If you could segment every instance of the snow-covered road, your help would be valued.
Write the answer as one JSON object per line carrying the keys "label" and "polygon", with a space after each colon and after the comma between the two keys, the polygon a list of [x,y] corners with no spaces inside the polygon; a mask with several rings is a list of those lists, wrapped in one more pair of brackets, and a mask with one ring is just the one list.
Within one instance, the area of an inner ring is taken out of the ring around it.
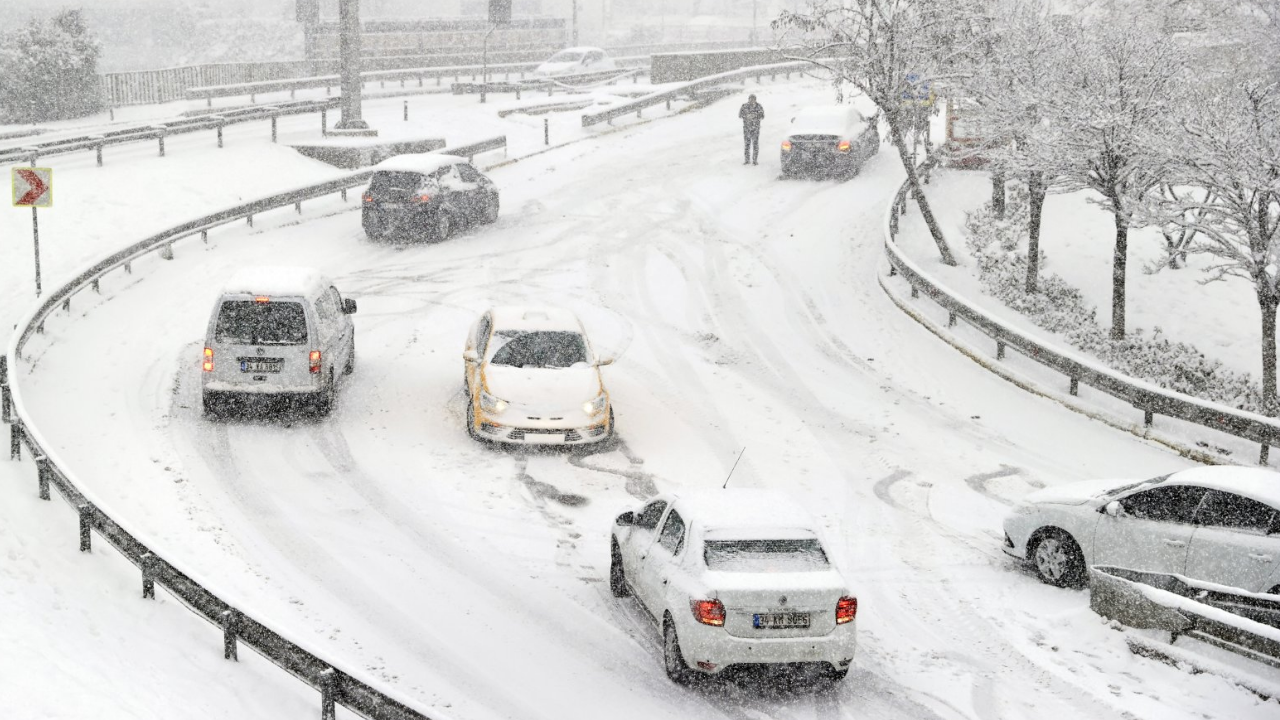
{"label": "snow-covered road", "polygon": [[[137,265],[131,283],[29,346],[23,397],[37,424],[91,490],[206,577],[254,603],[251,612],[374,675],[445,718],[600,718],[1260,718],[1275,710],[1217,677],[1188,674],[1129,653],[1121,636],[1088,610],[1088,594],[1043,586],[1000,553],[1001,520],[1010,503],[1033,488],[1094,476],[1150,476],[1185,466],[1187,461],[1008,385],[943,344],[896,309],[877,284],[884,207],[903,175],[892,152],[883,151],[856,177],[844,183],[780,181],[775,147],[795,106],[829,100],[831,89],[817,85],[772,85],[759,92],[767,111],[761,167],[739,165],[735,113],[728,103],[572,145],[492,171],[505,208],[498,223],[437,245],[395,246],[366,241],[353,203],[318,201],[301,223],[285,212],[177,249],[178,260]],[[860,594],[860,653],[846,682],[833,689],[754,689],[750,682],[678,689],[663,676],[658,639],[635,604],[611,599],[606,585],[608,527],[616,513],[658,490],[718,486],[744,446],[734,485],[785,488],[822,520],[834,555]],[[284,262],[319,265],[358,301],[358,366],[328,420],[210,422],[199,415],[198,348],[217,287],[239,265]],[[595,455],[519,454],[478,446],[463,432],[462,343],[469,324],[490,304],[561,303],[581,314],[598,347],[622,354],[604,373],[617,409],[620,445]]]}

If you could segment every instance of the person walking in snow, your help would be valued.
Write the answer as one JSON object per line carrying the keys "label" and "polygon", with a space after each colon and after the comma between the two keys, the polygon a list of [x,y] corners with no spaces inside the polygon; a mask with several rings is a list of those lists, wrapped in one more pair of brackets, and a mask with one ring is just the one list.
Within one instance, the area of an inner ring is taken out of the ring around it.
{"label": "person walking in snow", "polygon": [[744,141],[744,164],[758,164],[759,140],[759,134],[764,112],[763,107],[757,102],[755,94],[751,94],[746,103],[741,106],[739,116],[743,123]]}

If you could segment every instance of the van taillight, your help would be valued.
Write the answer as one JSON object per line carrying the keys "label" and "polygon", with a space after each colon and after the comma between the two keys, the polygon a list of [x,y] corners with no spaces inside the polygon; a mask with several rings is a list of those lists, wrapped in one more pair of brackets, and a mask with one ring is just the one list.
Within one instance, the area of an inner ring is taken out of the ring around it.
{"label": "van taillight", "polygon": [[856,618],[858,602],[855,597],[846,596],[839,599],[836,606],[836,620],[837,624],[842,624],[850,622]]}
{"label": "van taillight", "polygon": [[695,600],[691,602],[691,608],[696,619],[703,624],[715,626],[723,626],[725,622],[725,609],[721,601],[717,599],[715,600]]}
{"label": "van taillight", "polygon": [[837,148],[838,152],[846,152],[850,151],[851,147],[851,142],[847,140],[843,140],[838,143]]}
{"label": "van taillight", "polygon": [[317,350],[312,350],[309,355],[310,371],[313,374],[321,372],[321,351]]}
{"label": "van taillight", "polygon": [[204,372],[212,372],[214,369],[214,354],[211,348],[206,347],[203,351],[203,359],[202,368]]}

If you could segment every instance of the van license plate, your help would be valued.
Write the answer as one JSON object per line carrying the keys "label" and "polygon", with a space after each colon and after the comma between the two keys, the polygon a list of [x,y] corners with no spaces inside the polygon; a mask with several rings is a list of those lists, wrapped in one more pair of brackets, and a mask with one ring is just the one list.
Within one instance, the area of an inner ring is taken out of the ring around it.
{"label": "van license plate", "polygon": [[760,613],[753,616],[753,624],[756,629],[804,629],[810,627],[810,613]]}
{"label": "van license plate", "polygon": [[241,360],[241,373],[279,373],[281,370],[282,362],[278,360]]}

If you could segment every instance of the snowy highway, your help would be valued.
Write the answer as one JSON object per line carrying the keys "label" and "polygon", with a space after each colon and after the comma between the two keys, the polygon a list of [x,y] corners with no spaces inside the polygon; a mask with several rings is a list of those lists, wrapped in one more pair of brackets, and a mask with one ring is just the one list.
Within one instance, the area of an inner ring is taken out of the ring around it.
{"label": "snowy highway", "polygon": [[[502,191],[500,220],[437,244],[399,245],[366,240],[355,202],[317,201],[301,219],[285,211],[177,248],[175,262],[149,261],[93,307],[28,345],[22,396],[36,423],[84,485],[210,580],[256,602],[255,611],[445,718],[779,718],[973,719],[1024,718],[1255,718],[1270,712],[1255,696],[1211,675],[1193,675],[1130,653],[1122,637],[1088,609],[1088,593],[1044,586],[1001,553],[1001,520],[1012,503],[1033,489],[1091,477],[1152,476],[1190,465],[1185,459],[1015,388],[951,349],[896,308],[878,285],[884,212],[904,173],[893,152],[884,146],[859,175],[845,182],[781,181],[776,148],[795,107],[832,100],[830,86],[816,82],[769,85],[757,91],[766,109],[760,167],[740,166],[733,101],[605,134],[487,171]],[[679,689],[663,675],[659,637],[638,605],[609,596],[608,532],[614,516],[658,491],[718,487],[745,446],[732,485],[786,489],[821,521],[829,549],[859,594],[859,653],[847,680],[836,686],[755,689],[750,680]],[[199,412],[199,342],[221,282],[240,266],[265,263],[317,265],[361,305],[356,322],[357,366],[329,419],[209,421]],[[496,304],[559,304],[578,312],[598,349],[620,355],[604,372],[616,408],[619,442],[593,454],[519,453],[478,445],[464,433],[463,342],[476,316]]]}

